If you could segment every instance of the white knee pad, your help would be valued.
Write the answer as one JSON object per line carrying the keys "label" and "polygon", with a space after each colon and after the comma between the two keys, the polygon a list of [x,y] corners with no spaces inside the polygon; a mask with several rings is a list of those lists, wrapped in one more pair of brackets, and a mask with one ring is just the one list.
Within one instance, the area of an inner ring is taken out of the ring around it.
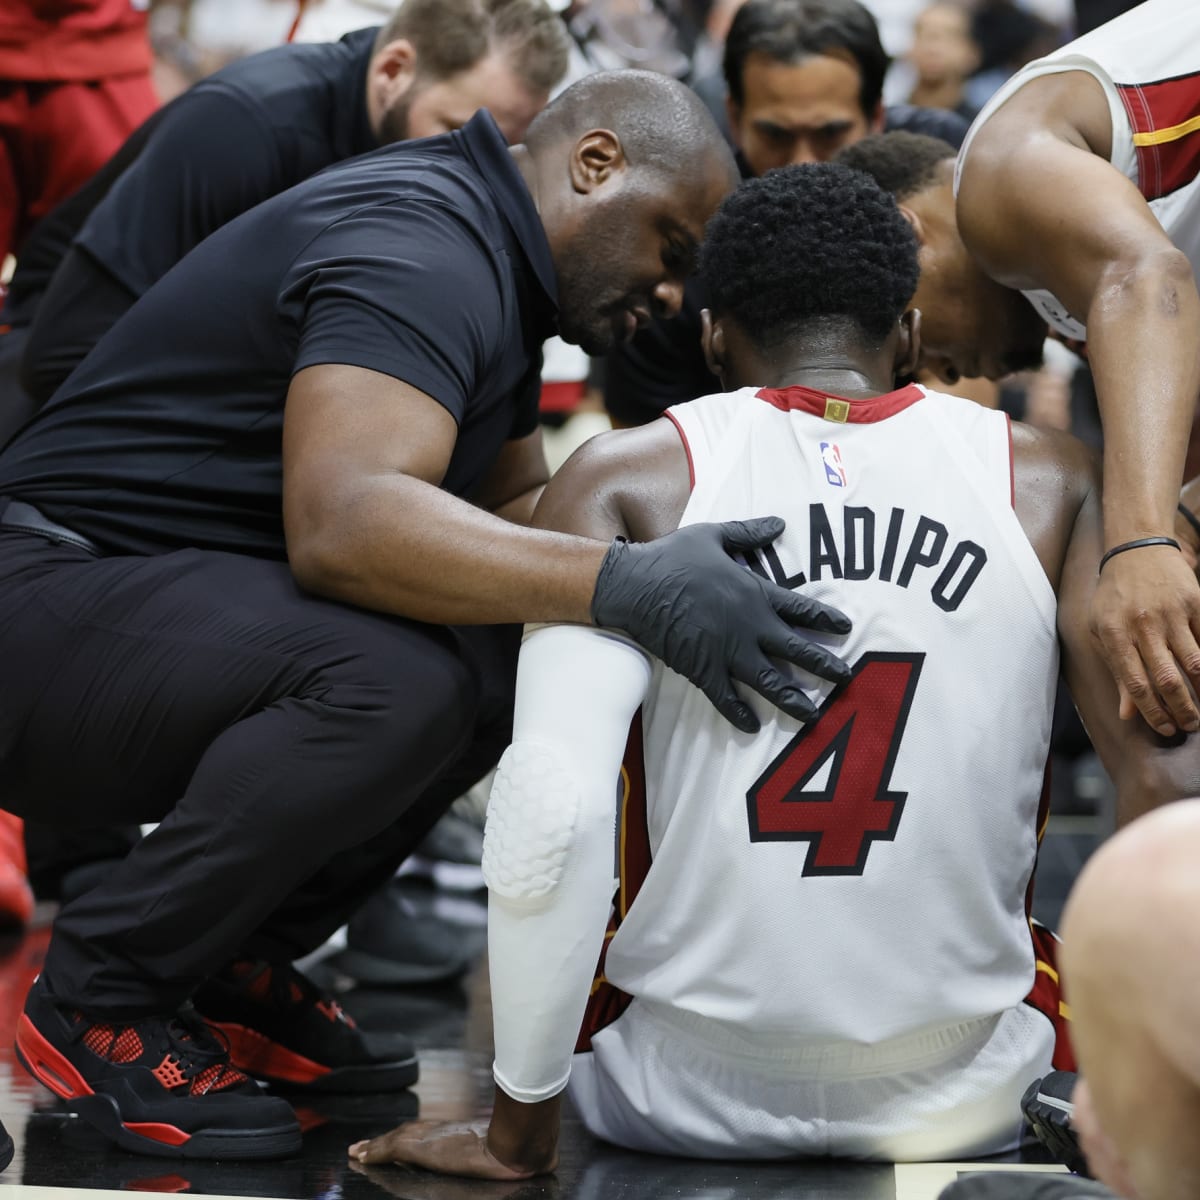
{"label": "white knee pad", "polygon": [[529,911],[548,905],[561,880],[570,854],[579,817],[580,797],[578,785],[560,756],[549,746],[529,741],[513,742],[500,760],[489,801],[482,860],[483,875],[492,896]]}

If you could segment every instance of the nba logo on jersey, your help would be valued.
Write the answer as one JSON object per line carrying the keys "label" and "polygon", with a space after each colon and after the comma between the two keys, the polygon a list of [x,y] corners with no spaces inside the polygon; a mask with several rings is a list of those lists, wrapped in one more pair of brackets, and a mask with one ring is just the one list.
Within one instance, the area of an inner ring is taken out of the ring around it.
{"label": "nba logo on jersey", "polygon": [[836,443],[820,442],[820,450],[827,480],[833,487],[847,487],[847,479],[841,456],[840,449]]}

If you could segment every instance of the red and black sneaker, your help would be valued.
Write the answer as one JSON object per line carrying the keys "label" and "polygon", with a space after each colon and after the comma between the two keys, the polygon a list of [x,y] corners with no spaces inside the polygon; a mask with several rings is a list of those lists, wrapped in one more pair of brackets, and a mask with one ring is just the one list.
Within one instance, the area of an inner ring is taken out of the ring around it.
{"label": "red and black sneaker", "polygon": [[249,1159],[285,1157],[301,1149],[301,1131],[293,1110],[284,1100],[264,1094],[251,1079],[231,1065],[228,1050],[190,1008],[170,1016],[149,1016],[126,1022],[100,1020],[56,1003],[40,978],[31,988],[16,1033],[17,1056],[30,1074],[62,1099],[75,1112],[124,1149],[143,1154],[176,1157]]}
{"label": "red and black sneaker", "polygon": [[229,1041],[231,1061],[246,1073],[275,1084],[325,1091],[386,1092],[413,1085],[419,1076],[414,1044],[399,1032],[361,1030],[333,998],[325,994],[292,966],[255,962],[238,962],[200,986],[193,999],[199,1013]]}

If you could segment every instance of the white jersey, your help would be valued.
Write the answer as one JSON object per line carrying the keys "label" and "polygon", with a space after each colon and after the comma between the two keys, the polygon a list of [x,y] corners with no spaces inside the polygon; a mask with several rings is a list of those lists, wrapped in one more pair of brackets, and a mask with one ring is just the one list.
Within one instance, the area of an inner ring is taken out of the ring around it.
{"label": "white jersey", "polygon": [[751,567],[844,610],[855,624],[850,636],[822,638],[855,668],[854,678],[841,688],[801,675],[822,714],[806,727],[754,698],[764,731],[754,736],[735,732],[697,689],[659,664],[642,711],[650,867],[606,952],[607,981],[657,1011],[675,1011],[688,1021],[777,1049],[827,1039],[869,1044],[1000,1013],[1020,1003],[1034,984],[1035,957],[1024,903],[1033,868],[1058,661],[1053,590],[1012,509],[1011,435],[1005,415],[915,385],[875,399],[846,401],[801,388],[715,394],[669,411],[688,448],[695,484],[681,524],[778,514],[788,521],[783,537]]}
{"label": "white jersey", "polygon": [[[955,184],[975,135],[992,114],[1029,80],[1053,73],[1083,71],[1098,79],[1107,97],[1113,129],[1110,163],[1137,186],[1173,244],[1188,256],[1200,285],[1200,4],[1193,0],[1148,0],[1139,6],[1051,54],[1027,65],[1002,86],[975,120],[959,154]],[[1072,339],[1086,339],[1086,329],[1050,292],[1042,290],[1024,293],[1051,326]]]}

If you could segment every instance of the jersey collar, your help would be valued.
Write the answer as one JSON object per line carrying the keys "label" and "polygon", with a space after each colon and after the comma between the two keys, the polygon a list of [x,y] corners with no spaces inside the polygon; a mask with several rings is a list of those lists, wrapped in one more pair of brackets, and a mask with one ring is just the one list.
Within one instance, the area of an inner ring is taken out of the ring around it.
{"label": "jersey collar", "polygon": [[924,397],[924,389],[914,383],[903,388],[871,398],[855,399],[842,397],[801,386],[782,388],[765,388],[758,391],[756,397],[783,411],[803,411],[836,423],[848,424],[869,423],[884,420],[904,410]]}

